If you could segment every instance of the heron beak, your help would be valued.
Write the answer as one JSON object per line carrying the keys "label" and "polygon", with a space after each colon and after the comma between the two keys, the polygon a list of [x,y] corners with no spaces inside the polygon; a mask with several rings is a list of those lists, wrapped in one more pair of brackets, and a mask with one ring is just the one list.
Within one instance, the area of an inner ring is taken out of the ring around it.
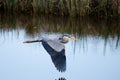
{"label": "heron beak", "polygon": [[77,40],[77,38],[76,38],[72,36],[72,37],[69,38],[72,40]]}

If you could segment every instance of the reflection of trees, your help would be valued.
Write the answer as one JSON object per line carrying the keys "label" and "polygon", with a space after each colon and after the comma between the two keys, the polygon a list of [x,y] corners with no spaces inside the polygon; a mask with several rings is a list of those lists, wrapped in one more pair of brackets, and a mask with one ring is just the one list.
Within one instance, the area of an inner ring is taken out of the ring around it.
{"label": "reflection of trees", "polygon": [[1,15],[0,18],[0,33],[2,33],[10,31],[18,31],[19,33],[19,29],[24,29],[26,33],[26,35],[30,37],[34,37],[40,35],[40,33],[44,32],[48,32],[63,33],[73,34],[79,37],[81,38],[79,39],[83,39],[88,36],[98,37],[102,37],[106,42],[109,38],[116,39],[116,46],[118,46],[120,41],[119,39],[120,33],[120,25],[119,20],[101,19],[96,18],[92,19],[87,17],[88,18],[78,18],[80,19],[73,18],[61,17],[45,16],[36,16],[20,15],[14,15],[16,16],[10,15]]}

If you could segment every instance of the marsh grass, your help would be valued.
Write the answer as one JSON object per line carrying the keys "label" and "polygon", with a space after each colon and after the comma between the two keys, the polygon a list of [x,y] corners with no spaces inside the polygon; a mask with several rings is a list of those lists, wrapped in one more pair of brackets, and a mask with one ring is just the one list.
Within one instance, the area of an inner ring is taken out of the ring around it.
{"label": "marsh grass", "polygon": [[65,16],[86,16],[84,15],[97,16],[103,17],[105,16],[109,17],[116,16],[120,15],[120,0],[59,0],[58,1],[58,3],[59,4],[55,4],[55,1],[57,1],[57,0],[1,0],[0,1],[5,4],[1,4],[4,5],[5,12],[8,13],[22,13],[20,14],[24,13],[39,14],[45,14],[49,15],[49,14]]}

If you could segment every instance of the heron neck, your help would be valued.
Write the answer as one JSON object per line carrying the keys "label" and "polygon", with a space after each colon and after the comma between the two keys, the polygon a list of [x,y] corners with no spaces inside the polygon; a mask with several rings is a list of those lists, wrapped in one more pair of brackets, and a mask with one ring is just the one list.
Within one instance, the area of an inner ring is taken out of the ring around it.
{"label": "heron neck", "polygon": [[26,41],[23,43],[32,43],[37,42],[41,42],[41,40],[35,40],[33,41]]}

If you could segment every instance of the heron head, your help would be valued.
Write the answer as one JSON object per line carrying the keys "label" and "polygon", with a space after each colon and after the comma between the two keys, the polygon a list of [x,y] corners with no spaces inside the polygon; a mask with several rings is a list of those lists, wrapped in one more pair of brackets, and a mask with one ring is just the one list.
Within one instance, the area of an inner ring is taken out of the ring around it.
{"label": "heron head", "polygon": [[66,43],[70,40],[69,39],[73,40],[77,40],[74,36],[68,35],[64,35],[60,38],[59,39],[61,43]]}

